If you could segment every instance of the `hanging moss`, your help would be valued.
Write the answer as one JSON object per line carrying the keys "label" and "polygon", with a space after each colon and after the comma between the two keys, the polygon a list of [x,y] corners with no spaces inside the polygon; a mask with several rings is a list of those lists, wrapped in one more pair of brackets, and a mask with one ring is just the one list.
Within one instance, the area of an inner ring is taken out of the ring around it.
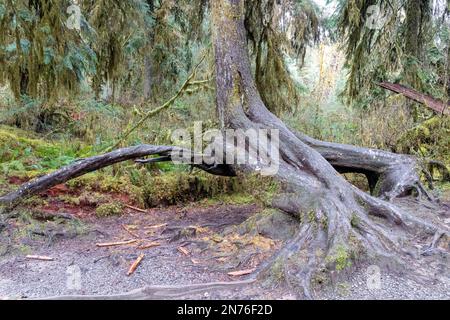
{"label": "hanging moss", "polygon": [[396,151],[401,153],[414,154],[424,158],[435,159],[442,161],[448,166],[450,166],[450,155],[448,151],[450,148],[450,117],[442,117],[436,116],[423,122],[407,132],[398,140]]}

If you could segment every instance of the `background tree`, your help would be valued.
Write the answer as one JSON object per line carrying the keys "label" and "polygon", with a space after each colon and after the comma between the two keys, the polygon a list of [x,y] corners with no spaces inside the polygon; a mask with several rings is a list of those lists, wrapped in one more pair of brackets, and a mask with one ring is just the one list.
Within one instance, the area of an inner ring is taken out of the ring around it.
{"label": "background tree", "polygon": [[[339,10],[336,17],[341,35],[345,41],[345,46],[349,71],[349,76],[346,87],[345,94],[348,101],[365,108],[377,103],[385,97],[385,92],[377,87],[377,83],[385,81],[401,83],[412,88],[431,95],[444,101],[448,100],[448,86],[441,85],[448,82],[449,11],[448,1],[440,0],[436,1],[420,0],[372,1],[374,0],[348,1],[340,0],[339,5]],[[375,17],[377,28],[368,28],[366,22],[370,15],[367,9],[374,5],[379,6],[381,15]],[[417,111],[414,118],[417,120]]]}

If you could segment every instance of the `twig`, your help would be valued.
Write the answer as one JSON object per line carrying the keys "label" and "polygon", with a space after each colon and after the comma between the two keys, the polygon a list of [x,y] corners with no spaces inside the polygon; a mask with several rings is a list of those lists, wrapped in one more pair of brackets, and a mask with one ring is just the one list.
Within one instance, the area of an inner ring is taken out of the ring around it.
{"label": "twig", "polygon": [[118,242],[104,243],[97,243],[96,246],[99,247],[105,247],[118,246],[132,244],[138,242],[137,238],[132,240]]}
{"label": "twig", "polygon": [[190,252],[185,248],[180,246],[180,247],[177,248],[178,251],[187,256],[189,256]]}
{"label": "twig", "polygon": [[122,227],[125,231],[131,235],[136,238],[140,238],[140,236],[136,233],[130,230],[126,225],[122,225]]}
{"label": "twig", "polygon": [[163,223],[165,224],[160,224],[152,226],[146,227],[144,228],[147,229],[157,229],[165,227],[169,224],[167,223]]}
{"label": "twig", "polygon": [[142,250],[148,249],[154,247],[160,246],[162,244],[158,242],[152,242],[150,243],[145,245],[139,246],[136,248]]}
{"label": "twig", "polygon": [[27,255],[26,258],[29,259],[33,260],[48,261],[54,261],[54,259],[52,257],[44,256],[31,255]]}
{"label": "twig", "polygon": [[126,204],[125,203],[125,207],[126,207],[135,211],[136,211],[144,213],[148,213],[147,210],[142,209]]}
{"label": "twig", "polygon": [[227,274],[230,276],[235,276],[237,277],[247,275],[252,273],[257,269],[255,268],[251,269],[245,270],[230,272]]}
{"label": "twig", "polygon": [[127,274],[129,276],[133,274],[145,256],[144,254],[141,254],[134,262],[130,267]]}

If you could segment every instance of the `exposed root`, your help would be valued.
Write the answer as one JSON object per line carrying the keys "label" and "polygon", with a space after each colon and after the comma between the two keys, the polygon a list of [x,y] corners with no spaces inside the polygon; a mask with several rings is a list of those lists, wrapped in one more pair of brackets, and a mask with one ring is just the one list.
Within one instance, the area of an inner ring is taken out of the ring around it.
{"label": "exposed root", "polygon": [[[334,278],[347,276],[352,267],[360,261],[367,260],[373,261],[379,264],[388,265],[395,270],[400,270],[412,278],[421,278],[415,272],[414,267],[417,260],[417,255],[411,255],[410,240],[418,235],[423,234],[432,239],[421,255],[428,256],[434,253],[446,254],[438,246],[440,239],[450,234],[449,228],[444,224],[436,220],[428,221],[401,210],[392,204],[356,191],[353,200],[351,196],[346,197],[345,201],[337,201],[332,198],[323,199],[320,206],[306,216],[302,215],[301,226],[296,236],[259,269],[260,278],[276,279],[283,278],[288,285],[303,298],[313,299],[321,285],[328,283]],[[291,198],[290,203],[295,203],[295,199]],[[348,208],[354,208],[349,213]]]}
{"label": "exposed root", "polygon": [[152,300],[175,299],[185,297],[191,295],[213,290],[221,290],[241,287],[254,283],[255,279],[252,278],[247,280],[232,282],[220,282],[180,286],[151,286],[131,291],[127,293],[114,295],[78,295],[58,296],[34,299],[32,300]]}

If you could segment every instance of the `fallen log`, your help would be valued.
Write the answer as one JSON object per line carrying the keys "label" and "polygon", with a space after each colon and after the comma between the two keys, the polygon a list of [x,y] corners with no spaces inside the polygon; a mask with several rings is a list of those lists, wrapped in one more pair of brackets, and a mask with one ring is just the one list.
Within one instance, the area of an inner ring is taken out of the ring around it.
{"label": "fallen log", "polygon": [[[116,150],[105,154],[78,160],[73,163],[51,173],[24,184],[15,191],[0,197],[0,204],[9,206],[13,206],[23,199],[49,189],[65,182],[83,175],[111,165],[129,160],[135,160],[146,156],[157,155],[169,156],[173,152],[184,152],[194,158],[195,154],[188,150],[172,146],[140,145]],[[223,165],[193,164],[193,166],[206,171],[211,174],[227,176],[234,176],[231,166]],[[140,163],[150,162],[152,160],[139,160]]]}
{"label": "fallen log", "polygon": [[407,98],[411,99],[421,104],[422,104],[431,109],[438,114],[443,115],[450,115],[450,104],[448,103],[447,105],[443,102],[428,95],[419,92],[413,89],[407,87],[400,84],[388,83],[389,82],[378,83],[378,86],[396,93],[401,94]]}

